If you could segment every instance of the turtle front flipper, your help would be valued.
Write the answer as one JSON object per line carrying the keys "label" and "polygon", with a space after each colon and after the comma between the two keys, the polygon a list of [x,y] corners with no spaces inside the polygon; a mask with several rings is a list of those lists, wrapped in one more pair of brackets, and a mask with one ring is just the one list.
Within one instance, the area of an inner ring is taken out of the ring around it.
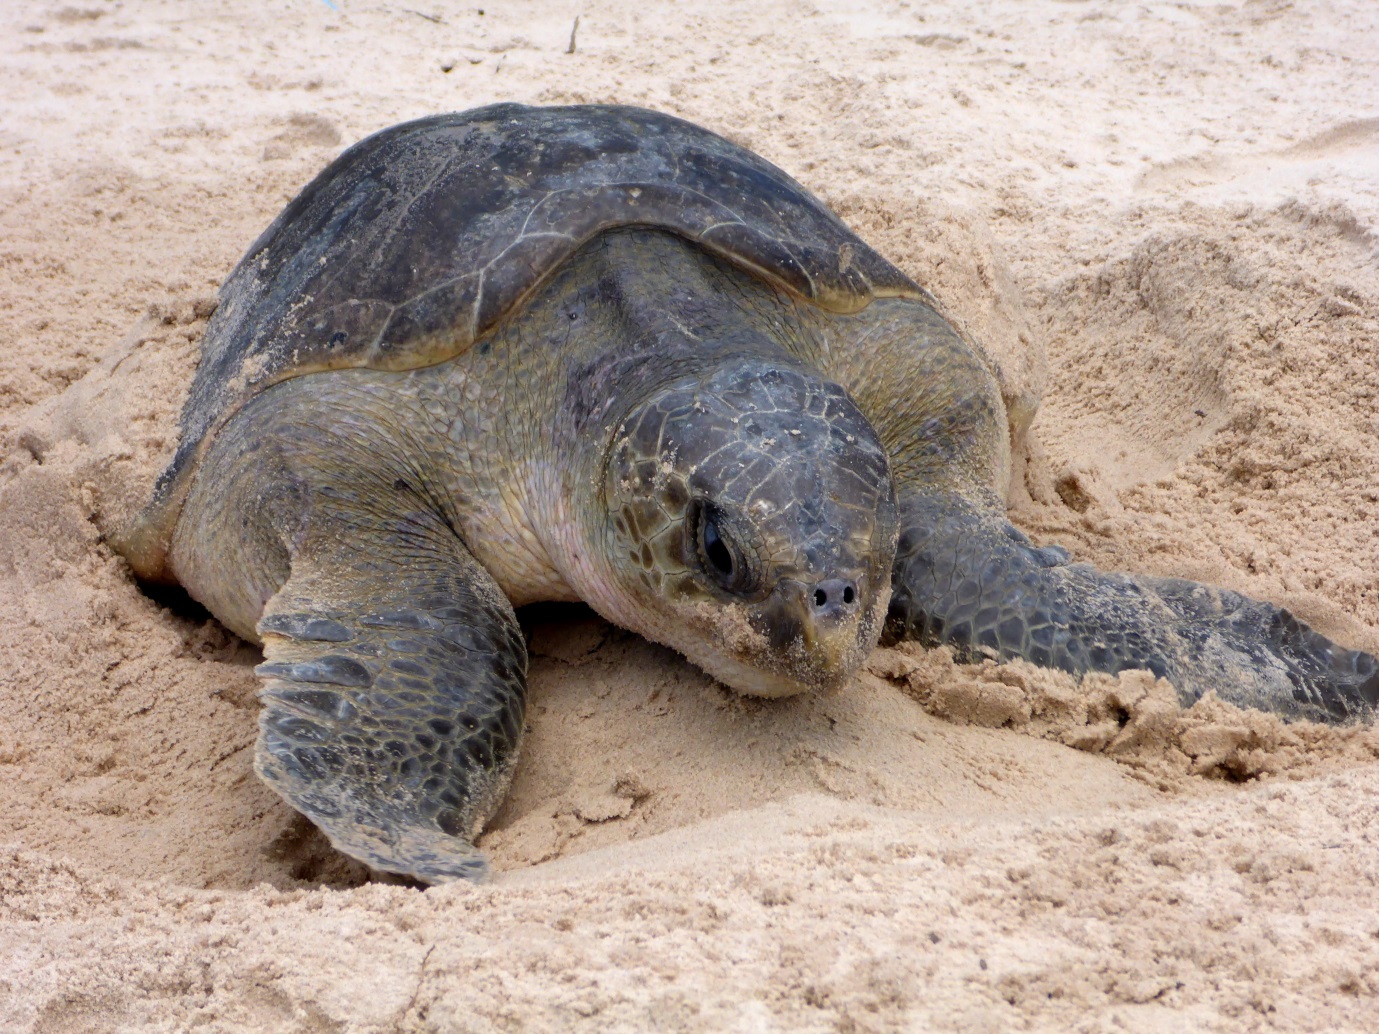
{"label": "turtle front flipper", "polygon": [[410,876],[427,883],[484,877],[487,865],[472,841],[505,794],[516,759],[523,725],[527,658],[524,641],[508,601],[459,539],[441,520],[417,513],[390,529],[355,525],[309,536],[293,554],[290,578],[268,604],[258,625],[267,660],[255,670],[264,679],[255,769],[269,785],[326,833],[335,847],[377,869]]}
{"label": "turtle front flipper", "polygon": [[1003,659],[1020,658],[1075,674],[1146,669],[1173,682],[1185,707],[1211,689],[1227,702],[1298,718],[1336,723],[1371,716],[1379,703],[1379,660],[1368,654],[1336,645],[1280,608],[1233,592],[1180,579],[1106,573],[1085,564],[1072,564],[1061,549],[1036,547],[1004,518],[997,503],[982,507],[954,494],[939,493],[901,499],[901,528],[885,639],[950,645],[964,661],[987,655]]}

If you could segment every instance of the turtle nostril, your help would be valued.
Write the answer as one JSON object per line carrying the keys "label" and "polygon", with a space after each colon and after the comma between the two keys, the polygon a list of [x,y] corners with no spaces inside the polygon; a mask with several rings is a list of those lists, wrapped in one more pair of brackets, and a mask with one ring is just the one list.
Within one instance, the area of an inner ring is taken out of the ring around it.
{"label": "turtle nostril", "polygon": [[832,578],[817,583],[811,594],[813,606],[822,616],[839,615],[849,611],[857,599],[857,589],[855,581]]}

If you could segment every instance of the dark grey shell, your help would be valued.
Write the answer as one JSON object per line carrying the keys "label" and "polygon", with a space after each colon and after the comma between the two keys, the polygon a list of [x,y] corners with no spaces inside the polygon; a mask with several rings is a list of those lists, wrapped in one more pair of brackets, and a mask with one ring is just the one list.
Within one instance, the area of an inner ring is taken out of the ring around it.
{"label": "dark grey shell", "polygon": [[144,522],[162,523],[174,515],[179,483],[205,437],[256,393],[281,380],[318,370],[353,367],[402,371],[443,362],[465,351],[586,242],[605,230],[630,225],[656,226],[683,236],[775,285],[833,311],[856,312],[878,296],[925,296],[912,281],[868,246],[796,181],[757,155],[689,122],[649,110],[620,106],[531,107],[503,104],[408,122],[379,132],[345,151],[293,200],[248,251],[223,285],[182,418],[182,438],[175,459],[162,476]]}

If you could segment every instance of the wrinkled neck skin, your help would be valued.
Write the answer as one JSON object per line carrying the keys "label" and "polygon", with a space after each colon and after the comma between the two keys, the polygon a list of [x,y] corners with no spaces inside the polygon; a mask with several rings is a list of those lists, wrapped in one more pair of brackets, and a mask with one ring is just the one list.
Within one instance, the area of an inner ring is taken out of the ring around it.
{"label": "wrinkled neck skin", "polygon": [[[552,561],[571,590],[607,619],[673,648],[739,691],[770,696],[836,689],[855,671],[880,635],[889,596],[895,537],[895,501],[887,458],[874,432],[846,393],[798,359],[781,313],[792,304],[677,239],[645,230],[608,234],[587,248],[566,283],[542,293],[558,307],[576,345],[568,350],[565,392],[553,415],[551,474],[562,481],[540,490],[549,507],[542,537]],[[705,558],[702,525],[707,513],[741,551],[730,590],[719,583]]]}

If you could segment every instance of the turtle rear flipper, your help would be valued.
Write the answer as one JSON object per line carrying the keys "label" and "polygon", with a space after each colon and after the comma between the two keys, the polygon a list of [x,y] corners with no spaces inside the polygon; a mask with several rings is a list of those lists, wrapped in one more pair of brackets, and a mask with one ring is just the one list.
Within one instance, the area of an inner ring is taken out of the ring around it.
{"label": "turtle rear flipper", "polygon": [[1379,705],[1379,661],[1369,654],[1336,645],[1282,609],[1237,593],[1180,579],[1106,573],[1085,564],[1070,564],[1062,549],[1036,547],[1004,519],[996,503],[984,508],[953,494],[937,493],[901,500],[902,521],[886,635],[890,641],[906,639],[952,646],[960,658],[1020,658],[1073,673],[1146,669],[1173,682],[1185,707],[1211,689],[1231,704],[1275,712],[1287,717],[1335,723],[1371,717]]}
{"label": "turtle rear flipper", "polygon": [[267,660],[255,670],[264,680],[255,769],[272,788],[321,828],[339,850],[380,870],[408,875],[426,883],[485,876],[486,863],[471,841],[502,799],[516,760],[523,723],[527,658],[523,638],[508,601],[456,535],[439,520],[413,513],[404,534],[355,524],[346,529],[322,520],[294,553],[290,578],[268,604],[258,626]]}

